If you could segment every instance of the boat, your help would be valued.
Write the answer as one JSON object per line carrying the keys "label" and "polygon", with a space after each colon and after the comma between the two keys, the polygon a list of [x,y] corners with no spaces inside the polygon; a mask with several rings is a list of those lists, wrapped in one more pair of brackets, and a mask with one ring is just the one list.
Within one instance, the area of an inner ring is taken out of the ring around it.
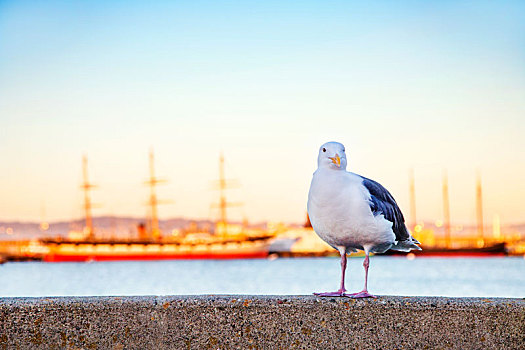
{"label": "boat", "polygon": [[267,258],[270,242],[276,233],[271,230],[251,229],[228,223],[226,215],[226,208],[231,204],[226,201],[225,192],[228,182],[224,176],[224,156],[220,155],[218,188],[220,192],[220,200],[218,206],[221,216],[215,227],[214,232],[200,231],[195,232],[189,231],[184,233],[178,237],[164,237],[160,228],[157,213],[158,202],[154,186],[162,181],[155,176],[153,151],[150,151],[150,178],[146,182],[150,187],[150,198],[148,203],[150,208],[150,217],[147,224],[140,224],[137,228],[138,237],[129,239],[102,239],[96,237],[91,211],[90,189],[94,187],[88,180],[87,165],[87,158],[83,158],[83,170],[84,180],[82,186],[84,193],[85,227],[82,233],[67,238],[59,237],[49,237],[41,239],[34,248],[35,255],[47,262],[79,262],[102,261],[138,260],[210,259],[236,259]]}
{"label": "boat", "polygon": [[506,242],[502,240],[500,232],[499,219],[494,228],[494,233],[492,237],[488,237],[484,232],[483,208],[481,180],[480,173],[477,174],[476,189],[476,212],[477,220],[476,233],[472,232],[466,236],[453,238],[451,229],[449,197],[447,172],[443,171],[442,184],[443,208],[443,215],[444,219],[442,223],[444,234],[442,237],[436,238],[432,229],[424,229],[424,224],[416,224],[415,215],[415,191],[413,169],[410,175],[410,207],[411,217],[413,221],[411,226],[416,238],[422,242],[420,251],[403,252],[392,250],[377,255],[417,257],[473,257],[504,256],[509,255],[509,250]]}

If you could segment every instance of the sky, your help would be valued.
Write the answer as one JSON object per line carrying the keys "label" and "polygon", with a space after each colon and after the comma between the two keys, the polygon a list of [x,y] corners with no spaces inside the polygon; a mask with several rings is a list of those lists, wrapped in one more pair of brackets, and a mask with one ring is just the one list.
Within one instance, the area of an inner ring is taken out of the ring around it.
{"label": "sky", "polygon": [[218,177],[218,157],[223,151],[226,161],[226,177],[238,179],[242,187],[228,191],[228,198],[245,204],[229,211],[232,220],[301,222],[305,219],[307,195],[320,144],[334,139],[346,145],[349,170],[377,180],[391,191],[409,221],[409,170],[414,169],[418,220],[442,219],[441,181],[443,170],[448,172],[452,222],[475,223],[475,172],[482,174],[485,221],[488,225],[497,213],[503,223],[525,222],[525,3],[520,1],[289,1],[22,1],[0,1],[0,220],[68,220],[82,216],[82,154],[89,158],[89,179],[98,186],[92,193],[95,215],[146,215],[148,151],[154,148],[157,174],[169,181],[158,188],[158,197],[171,202],[159,207],[160,218],[183,217],[199,218],[218,217],[210,205],[218,199],[211,183]]}

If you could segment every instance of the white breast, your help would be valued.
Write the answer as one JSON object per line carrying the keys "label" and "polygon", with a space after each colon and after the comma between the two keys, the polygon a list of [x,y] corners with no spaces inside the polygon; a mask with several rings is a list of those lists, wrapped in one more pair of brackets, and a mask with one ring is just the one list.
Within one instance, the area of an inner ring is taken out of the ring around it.
{"label": "white breast", "polygon": [[391,229],[392,224],[381,215],[374,218],[369,205],[370,196],[367,190],[362,184],[361,177],[345,171],[336,171],[329,169],[318,169],[313,176],[308,199],[308,212],[310,220],[315,231],[323,240],[334,247],[341,247],[374,251],[374,247],[381,246],[381,250],[394,242],[395,236]]}

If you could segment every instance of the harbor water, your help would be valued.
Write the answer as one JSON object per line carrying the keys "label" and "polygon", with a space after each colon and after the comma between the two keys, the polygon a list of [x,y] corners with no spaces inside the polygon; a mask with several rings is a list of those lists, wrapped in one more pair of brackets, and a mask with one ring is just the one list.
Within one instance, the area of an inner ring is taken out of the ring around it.
{"label": "harbor water", "polygon": [[[337,290],[340,276],[339,258],[279,258],[274,260],[261,259],[247,260],[183,260],[161,261],[135,261],[71,263],[11,262],[0,265],[0,297],[81,296],[145,295],[243,294],[278,295],[306,295],[315,292]],[[411,260],[401,257],[376,256],[371,258],[369,277],[369,289],[371,293],[382,295],[478,297],[525,297],[525,259],[517,257],[473,258],[418,258]],[[362,290],[364,278],[362,258],[351,258],[348,263],[346,283],[350,292]]]}

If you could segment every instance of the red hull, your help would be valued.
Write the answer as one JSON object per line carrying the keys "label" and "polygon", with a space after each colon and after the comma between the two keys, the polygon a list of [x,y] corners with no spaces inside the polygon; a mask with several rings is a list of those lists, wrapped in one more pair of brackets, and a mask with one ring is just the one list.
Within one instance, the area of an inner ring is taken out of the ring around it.
{"label": "red hull", "polygon": [[220,254],[222,253],[209,254],[211,253],[194,254],[190,253],[186,254],[140,254],[106,255],[101,254],[85,255],[53,254],[45,255],[43,260],[47,262],[77,262],[100,261],[124,261],[128,260],[135,261],[166,260],[185,260],[208,259],[218,259],[222,260],[235,259],[250,259],[265,258],[268,256],[268,252],[264,251],[258,252],[248,252],[228,253]]}

